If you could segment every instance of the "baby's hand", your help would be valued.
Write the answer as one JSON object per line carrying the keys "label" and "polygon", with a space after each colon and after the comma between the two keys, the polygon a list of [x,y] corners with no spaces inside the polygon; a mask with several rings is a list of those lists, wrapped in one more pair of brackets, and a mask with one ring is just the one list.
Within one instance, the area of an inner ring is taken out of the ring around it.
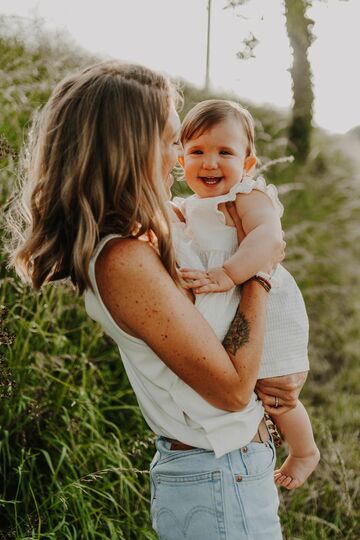
{"label": "baby's hand", "polygon": [[206,271],[183,268],[180,271],[182,277],[186,283],[186,286],[196,294],[212,292],[226,292],[236,285],[223,268],[210,268],[206,273]]}

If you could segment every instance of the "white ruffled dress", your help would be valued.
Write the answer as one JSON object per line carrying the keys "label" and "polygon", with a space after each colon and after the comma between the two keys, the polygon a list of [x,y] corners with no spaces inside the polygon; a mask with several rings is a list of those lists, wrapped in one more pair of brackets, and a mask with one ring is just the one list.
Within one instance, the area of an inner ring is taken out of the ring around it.
{"label": "white ruffled dress", "polygon": [[[236,228],[225,224],[225,215],[218,209],[219,204],[235,200],[238,194],[248,194],[254,189],[260,190],[269,196],[280,217],[283,212],[283,207],[278,198],[276,186],[268,184],[261,176],[255,180],[249,178],[233,186],[227,194],[217,197],[199,198],[196,194],[185,199],[175,198],[174,203],[181,209],[187,223],[180,222],[174,215],[172,232],[178,266],[207,270],[214,267],[221,267],[236,251],[239,245]],[[283,266],[279,265],[273,274],[278,286],[270,291],[267,310],[264,349],[258,378],[267,378],[309,370],[308,351],[309,324],[303,297],[293,277]],[[219,340],[223,340],[236,312],[240,298],[240,287],[236,287],[224,293],[208,293],[196,295],[196,306],[213,329]]]}

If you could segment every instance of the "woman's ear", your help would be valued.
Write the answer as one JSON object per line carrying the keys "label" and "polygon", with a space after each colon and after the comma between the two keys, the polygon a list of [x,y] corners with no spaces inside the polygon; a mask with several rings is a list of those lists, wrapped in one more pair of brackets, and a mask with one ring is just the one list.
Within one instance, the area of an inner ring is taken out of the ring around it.
{"label": "woman's ear", "polygon": [[181,156],[178,156],[178,161],[181,167],[184,168],[184,158],[181,154]]}
{"label": "woman's ear", "polygon": [[253,155],[251,155],[247,157],[244,162],[244,168],[246,172],[248,172],[255,167],[257,160],[255,156]]}

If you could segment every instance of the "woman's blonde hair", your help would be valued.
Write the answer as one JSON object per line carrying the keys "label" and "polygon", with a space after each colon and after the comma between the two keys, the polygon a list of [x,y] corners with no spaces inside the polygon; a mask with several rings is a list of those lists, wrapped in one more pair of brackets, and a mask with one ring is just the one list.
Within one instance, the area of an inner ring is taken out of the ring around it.
{"label": "woman's blonde hair", "polygon": [[180,138],[183,145],[187,143],[191,139],[199,137],[205,132],[209,130],[217,124],[229,118],[233,118],[240,122],[244,130],[247,140],[246,156],[255,155],[255,147],[254,124],[253,119],[249,111],[236,102],[228,100],[213,99],[203,101],[195,105],[186,115],[183,121],[181,131]]}
{"label": "woman's blonde hair", "polygon": [[167,205],[167,196],[162,174],[161,139],[168,116],[172,99],[176,99],[176,90],[164,76],[142,66],[109,61],[91,66],[59,83],[31,129],[24,161],[22,186],[10,207],[11,238],[8,246],[10,266],[14,266],[20,276],[38,291],[44,283],[69,277],[81,294],[87,286],[92,288],[88,275],[88,265],[97,242],[105,235],[111,233],[137,237],[146,233],[149,239],[157,248],[163,263],[170,275],[177,281],[175,261],[171,243],[171,236]]}

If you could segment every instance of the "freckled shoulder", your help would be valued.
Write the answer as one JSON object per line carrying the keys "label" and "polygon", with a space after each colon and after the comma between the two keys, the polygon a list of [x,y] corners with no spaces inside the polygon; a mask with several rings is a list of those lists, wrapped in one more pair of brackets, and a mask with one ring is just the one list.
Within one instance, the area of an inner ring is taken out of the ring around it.
{"label": "freckled shoulder", "polygon": [[122,274],[131,271],[135,271],[144,267],[144,262],[149,263],[149,259],[155,264],[161,264],[160,258],[149,242],[142,240],[131,238],[114,238],[105,245],[98,257],[95,266],[98,285],[104,279],[111,277],[111,274],[115,272],[117,278],[121,277]]}
{"label": "freckled shoulder", "polygon": [[151,282],[164,280],[172,282],[161,261],[159,256],[149,242],[137,239],[128,239],[116,238],[108,242],[99,255],[95,265],[96,280],[101,297],[105,305],[120,328],[132,335],[137,336],[138,332],[131,330],[133,326],[130,321],[138,310],[148,311],[152,302],[151,297],[149,293]]}

